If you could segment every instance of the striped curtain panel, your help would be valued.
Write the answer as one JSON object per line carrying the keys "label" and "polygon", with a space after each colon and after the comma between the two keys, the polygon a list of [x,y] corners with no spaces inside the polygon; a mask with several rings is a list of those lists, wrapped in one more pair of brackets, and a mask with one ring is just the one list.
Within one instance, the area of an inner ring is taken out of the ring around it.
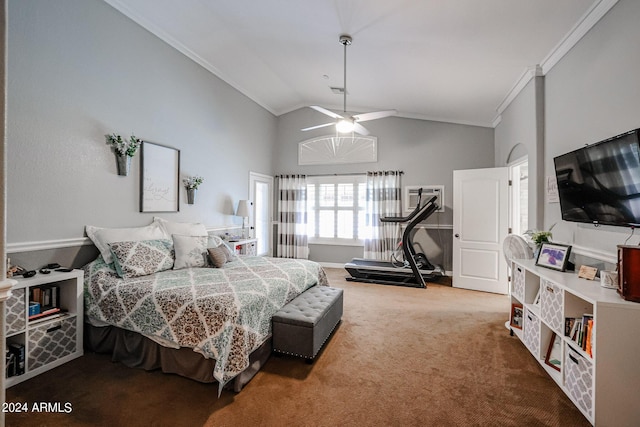
{"label": "striped curtain panel", "polygon": [[384,260],[390,259],[401,237],[401,228],[399,223],[384,223],[379,220],[380,217],[395,216],[401,216],[402,212],[401,203],[401,171],[367,172],[366,211],[366,223],[369,233],[369,237],[365,239],[364,257],[369,259]]}
{"label": "striped curtain panel", "polygon": [[280,175],[278,178],[278,191],[279,195],[278,208],[278,233],[277,256],[285,258],[297,258],[308,259],[307,216],[307,187],[305,175]]}

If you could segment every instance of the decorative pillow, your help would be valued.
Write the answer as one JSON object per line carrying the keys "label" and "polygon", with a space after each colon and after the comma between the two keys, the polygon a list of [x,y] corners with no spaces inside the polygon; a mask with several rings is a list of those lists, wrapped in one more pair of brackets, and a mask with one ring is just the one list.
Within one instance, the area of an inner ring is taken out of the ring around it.
{"label": "decorative pillow", "polygon": [[223,248],[228,261],[234,261],[236,258],[234,251],[229,247],[227,242],[218,236],[213,235],[209,235],[208,241],[208,248],[218,248],[222,247]]}
{"label": "decorative pillow", "polygon": [[226,242],[224,242],[218,247],[222,248],[226,255],[227,259],[228,262],[234,261],[238,258],[237,257],[234,251],[230,248]]}
{"label": "decorative pillow", "polygon": [[191,267],[203,267],[207,265],[207,248],[208,236],[190,236],[174,234],[172,237],[175,251],[175,258],[174,269],[181,269]]}
{"label": "decorative pillow", "polygon": [[217,268],[222,267],[228,260],[226,252],[224,246],[219,246],[214,248],[208,248],[207,250],[212,264]]}
{"label": "decorative pillow", "polygon": [[166,220],[160,217],[154,217],[154,222],[160,225],[160,226],[164,231],[168,239],[175,234],[179,235],[192,236],[209,236],[205,226],[200,223],[191,223],[175,222]]}
{"label": "decorative pillow", "polygon": [[86,225],[86,231],[87,235],[93,242],[100,252],[106,264],[113,264],[113,258],[108,244],[113,242],[134,241],[164,239],[168,238],[158,223],[155,222],[147,226],[131,228],[104,228]]}
{"label": "decorative pillow", "polygon": [[174,264],[174,257],[173,244],[171,240],[162,239],[158,240],[128,241],[108,243],[114,259],[114,265],[119,277],[128,278],[149,275],[161,271],[167,270],[172,268]]}

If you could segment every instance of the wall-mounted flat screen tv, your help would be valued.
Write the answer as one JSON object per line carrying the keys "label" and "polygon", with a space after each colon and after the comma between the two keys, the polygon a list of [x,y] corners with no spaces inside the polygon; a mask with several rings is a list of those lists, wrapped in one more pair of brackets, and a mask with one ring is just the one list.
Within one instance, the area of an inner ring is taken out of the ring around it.
{"label": "wall-mounted flat screen tv", "polygon": [[640,148],[639,133],[640,129],[637,129],[576,150],[554,158],[554,162],[559,194],[562,218],[567,221],[622,226],[640,226]]}

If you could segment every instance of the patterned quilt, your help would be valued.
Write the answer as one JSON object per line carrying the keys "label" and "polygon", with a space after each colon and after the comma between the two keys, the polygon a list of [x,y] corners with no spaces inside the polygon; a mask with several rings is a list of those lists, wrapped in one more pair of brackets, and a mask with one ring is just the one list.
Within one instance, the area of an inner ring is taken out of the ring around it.
{"label": "patterned quilt", "polygon": [[317,284],[327,285],[326,275],[320,265],[309,260],[242,256],[220,268],[194,268],[164,271],[147,276],[123,279],[118,276],[112,264],[106,264],[100,255],[96,260],[86,265],[84,286],[85,314],[89,317],[125,329],[137,332],[168,346],[192,348],[206,357],[216,359],[213,377],[220,383],[220,387],[249,366],[249,354],[263,343],[271,334],[271,318],[276,311],[307,289]]}

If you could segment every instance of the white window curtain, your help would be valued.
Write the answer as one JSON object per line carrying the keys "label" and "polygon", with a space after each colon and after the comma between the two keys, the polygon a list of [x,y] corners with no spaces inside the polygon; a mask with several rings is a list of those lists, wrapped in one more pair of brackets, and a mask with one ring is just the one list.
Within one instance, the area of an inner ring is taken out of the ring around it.
{"label": "white window curtain", "polygon": [[401,191],[401,171],[381,171],[379,172],[367,172],[366,211],[366,222],[369,232],[369,237],[365,240],[364,257],[369,259],[386,260],[390,259],[401,237],[401,228],[399,223],[384,223],[380,221],[380,217],[398,217],[402,214]]}
{"label": "white window curtain", "polygon": [[278,192],[279,196],[278,207],[278,229],[277,256],[285,258],[297,258],[308,259],[307,216],[307,182],[305,175],[280,175],[278,178]]}

